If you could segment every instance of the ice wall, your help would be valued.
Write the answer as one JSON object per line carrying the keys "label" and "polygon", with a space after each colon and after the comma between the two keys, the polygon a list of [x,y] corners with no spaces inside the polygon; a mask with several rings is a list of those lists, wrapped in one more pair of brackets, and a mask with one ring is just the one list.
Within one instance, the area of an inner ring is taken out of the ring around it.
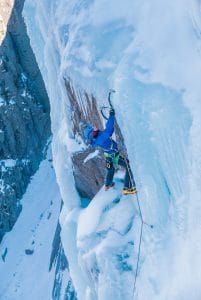
{"label": "ice wall", "polygon": [[[201,127],[200,117],[201,113],[200,88],[199,75],[201,70],[200,49],[200,31],[201,27],[200,6],[198,1],[184,1],[178,0],[171,3],[157,0],[150,2],[138,0],[134,1],[108,1],[42,1],[44,2],[26,0],[24,12],[32,45],[45,81],[51,103],[51,116],[52,120],[54,164],[64,203],[61,219],[63,241],[65,245],[66,254],[72,256],[73,249],[69,250],[70,244],[75,246],[76,222],[76,214],[72,211],[79,207],[79,200],[74,187],[71,166],[70,153],[77,149],[77,145],[70,132],[68,104],[63,78],[71,78],[75,86],[94,94],[101,105],[106,100],[108,88],[112,87],[116,89],[114,105],[118,122],[122,130],[137,184],[144,218],[155,225],[152,232],[145,230],[143,237],[143,247],[140,272],[137,284],[138,299],[197,299],[200,292],[199,282],[201,278],[201,273],[197,266],[200,262],[200,225],[201,207],[200,200],[201,196],[200,179],[201,164],[200,155],[201,145],[199,136]],[[74,278],[75,285],[79,290],[77,296],[81,296],[85,288],[85,280],[77,274]],[[78,266],[76,256],[70,258],[72,270],[75,274]]]}

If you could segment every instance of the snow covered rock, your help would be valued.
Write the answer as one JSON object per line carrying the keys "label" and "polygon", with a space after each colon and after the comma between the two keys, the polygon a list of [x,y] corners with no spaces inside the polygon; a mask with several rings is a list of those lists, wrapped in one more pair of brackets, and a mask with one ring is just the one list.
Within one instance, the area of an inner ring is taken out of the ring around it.
{"label": "snow covered rock", "polygon": [[[21,206],[19,202],[26,189],[31,177],[37,169],[42,158],[44,158],[44,149],[47,143],[50,133],[49,101],[40,72],[27,35],[26,28],[22,15],[24,0],[14,1],[5,1],[1,0],[0,5],[1,9],[0,14],[4,16],[4,20],[8,24],[6,32],[1,40],[0,49],[0,179],[0,241],[5,233],[12,228],[21,210]],[[13,160],[17,163],[13,165],[4,164],[9,160]]]}
{"label": "snow covered rock", "polygon": [[1,275],[0,288],[0,298],[5,299],[26,300],[24,299],[37,300],[49,299],[60,300],[68,299],[75,300],[76,296],[69,273],[67,260],[64,254],[60,238],[60,227],[58,223],[58,219],[61,205],[61,199],[55,176],[49,150],[47,158],[40,164],[39,169],[33,177],[29,185],[25,194],[21,200],[22,210],[12,230],[4,235],[3,239],[0,245],[0,271]]}

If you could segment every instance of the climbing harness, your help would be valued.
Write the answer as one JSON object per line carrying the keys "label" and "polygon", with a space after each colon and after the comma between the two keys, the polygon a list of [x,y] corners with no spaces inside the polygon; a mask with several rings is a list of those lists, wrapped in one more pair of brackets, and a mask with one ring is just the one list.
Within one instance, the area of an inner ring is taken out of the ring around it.
{"label": "climbing harness", "polygon": [[110,153],[106,152],[104,152],[104,156],[107,158],[108,157],[112,158],[114,162],[118,164],[118,161],[120,156],[119,152]]}
{"label": "climbing harness", "polygon": [[114,167],[117,171],[118,167],[118,164],[120,156],[119,152],[110,153],[104,152],[104,156],[106,157],[106,165],[107,169],[113,168],[112,167],[113,164],[114,166]]}

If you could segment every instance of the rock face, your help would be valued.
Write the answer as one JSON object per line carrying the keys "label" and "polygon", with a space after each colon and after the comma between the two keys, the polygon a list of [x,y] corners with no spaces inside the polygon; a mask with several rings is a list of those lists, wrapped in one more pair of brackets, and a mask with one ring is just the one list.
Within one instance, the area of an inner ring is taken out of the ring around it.
{"label": "rock face", "polygon": [[50,263],[49,270],[50,272],[54,265],[55,271],[55,275],[53,288],[52,293],[52,299],[55,300],[77,300],[76,292],[75,292],[73,284],[69,274],[69,265],[62,246],[60,236],[61,227],[60,226],[58,222],[58,224],[55,232],[55,236],[52,245],[52,251],[50,261]]}
{"label": "rock face", "polygon": [[90,150],[84,150],[86,151],[74,153],[72,157],[73,167],[75,182],[76,187],[81,197],[86,198],[92,199],[100,188],[101,188],[104,182],[105,172],[104,163],[104,159],[102,155],[98,155],[95,157],[90,159],[85,162],[85,161],[87,157],[91,152]]}
{"label": "rock face", "polygon": [[[15,222],[21,209],[21,206],[19,201],[26,189],[31,177],[37,169],[41,160],[45,154],[45,146],[51,133],[50,128],[49,103],[43,80],[30,45],[22,15],[24,0],[16,0],[8,22],[7,32],[0,46],[0,241],[5,232],[10,230]],[[9,1],[5,1],[5,8]],[[1,0],[1,8],[4,2]]]}
{"label": "rock face", "polygon": [[[87,156],[95,150],[89,148],[82,151],[76,152],[72,154],[73,172],[74,172],[75,186],[81,197],[86,198],[92,199],[97,192],[101,187],[103,185],[105,172],[104,165],[104,159],[102,155],[99,155],[93,158],[86,161]],[[72,125],[72,133],[76,139],[77,134],[83,138],[83,129],[86,124],[91,124],[95,125],[98,129],[103,129],[103,125],[97,106],[96,99],[92,96],[85,93],[78,95],[70,81],[66,79],[65,83],[70,106]]]}

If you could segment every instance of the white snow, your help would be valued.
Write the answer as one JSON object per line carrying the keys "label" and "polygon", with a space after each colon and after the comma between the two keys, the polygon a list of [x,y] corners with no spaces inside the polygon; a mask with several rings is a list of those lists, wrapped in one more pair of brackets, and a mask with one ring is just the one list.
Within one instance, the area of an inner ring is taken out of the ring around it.
{"label": "white snow", "polygon": [[[103,187],[94,198],[86,209],[81,212],[78,220],[77,239],[79,262],[88,284],[92,291],[92,299],[96,297],[99,299],[113,299],[132,298],[133,293],[133,289],[128,287],[133,285],[133,276],[135,272],[135,262],[133,256],[136,255],[133,245],[133,238],[137,233],[136,229],[139,228],[139,217],[135,219],[135,231],[133,226],[134,215],[138,215],[134,203],[137,200],[131,196],[121,196],[122,184],[117,175],[115,188],[105,192]],[[136,235],[136,244],[139,238]]]}
{"label": "white snow", "polygon": [[[139,233],[139,217],[133,218],[137,225],[131,227],[130,231],[121,238],[120,233],[124,232],[126,222],[134,215],[134,208],[127,199],[123,199],[105,214],[103,205],[114,202],[112,191],[109,199],[101,191],[86,209],[80,212],[80,201],[75,189],[70,154],[81,147],[72,136],[67,97],[63,79],[70,77],[74,86],[95,95],[99,105],[103,104],[111,87],[117,89],[113,101],[116,112],[116,117],[122,131],[139,192],[139,198],[144,219],[148,222],[154,223],[154,230],[144,229],[142,250],[135,299],[145,299],[162,300],[166,299],[181,300],[189,299],[199,300],[201,292],[200,281],[201,243],[200,239],[201,197],[200,175],[201,171],[201,144],[200,140],[201,124],[201,87],[200,83],[201,63],[201,40],[200,35],[201,27],[200,2],[195,0],[176,0],[172,2],[158,0],[148,1],[92,0],[46,1],[26,0],[24,13],[33,48],[43,75],[51,103],[54,167],[64,203],[60,219],[62,230],[62,238],[79,299],[134,299],[131,292],[134,279],[134,271],[124,271],[120,274],[114,259],[118,250],[124,247],[128,250],[131,267],[135,266]],[[134,244],[128,249],[128,236]]]}
{"label": "white snow", "polygon": [[99,150],[95,150],[95,151],[91,153],[84,159],[84,163],[85,163],[91,159],[99,155]]}
{"label": "white snow", "polygon": [[1,96],[0,98],[0,107],[4,105],[5,105],[5,101]]}
{"label": "white snow", "polygon": [[1,160],[0,163],[1,164],[5,166],[5,167],[12,168],[16,166],[16,160],[11,159],[7,159],[5,160]]}
{"label": "white snow", "polygon": [[15,105],[16,104],[16,100],[15,97],[11,97],[9,100],[9,104],[11,105]]}
{"label": "white snow", "polygon": [[3,193],[4,193],[5,188],[5,184],[3,180],[1,178],[0,183],[0,192]]}
{"label": "white snow", "polygon": [[4,237],[0,245],[0,252],[1,256],[0,263],[0,272],[1,276],[0,285],[0,298],[6,300],[24,300],[31,299],[36,300],[51,299],[51,295],[54,281],[54,268],[49,273],[50,258],[52,249],[52,244],[58,220],[61,203],[61,199],[55,177],[54,171],[48,158],[42,162],[39,169],[33,178],[21,202],[22,206],[22,211],[11,232],[7,233]]}

